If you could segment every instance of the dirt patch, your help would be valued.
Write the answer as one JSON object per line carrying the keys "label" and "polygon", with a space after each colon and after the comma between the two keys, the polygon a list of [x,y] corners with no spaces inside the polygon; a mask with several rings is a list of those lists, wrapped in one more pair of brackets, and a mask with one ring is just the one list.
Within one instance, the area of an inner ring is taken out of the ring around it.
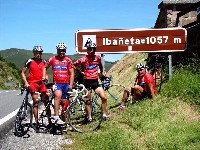
{"label": "dirt patch", "polygon": [[184,102],[180,100],[174,109],[168,113],[168,119],[172,121],[177,119],[178,118],[182,117],[183,118],[187,121],[190,122],[196,121],[196,120],[200,119],[200,115],[196,110],[195,106],[189,105],[189,104]]}

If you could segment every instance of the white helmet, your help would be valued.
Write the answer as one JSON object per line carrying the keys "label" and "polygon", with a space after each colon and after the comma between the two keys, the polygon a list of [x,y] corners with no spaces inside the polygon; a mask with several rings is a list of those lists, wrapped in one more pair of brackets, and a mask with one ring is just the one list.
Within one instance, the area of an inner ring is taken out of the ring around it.
{"label": "white helmet", "polygon": [[136,67],[137,70],[144,69],[148,67],[144,64],[140,63],[141,64],[137,64]]}
{"label": "white helmet", "polygon": [[66,51],[67,47],[65,43],[58,43],[56,46],[57,51],[59,49],[65,49]]}
{"label": "white helmet", "polygon": [[41,46],[34,46],[33,49],[33,53],[38,52],[43,52],[43,50]]}

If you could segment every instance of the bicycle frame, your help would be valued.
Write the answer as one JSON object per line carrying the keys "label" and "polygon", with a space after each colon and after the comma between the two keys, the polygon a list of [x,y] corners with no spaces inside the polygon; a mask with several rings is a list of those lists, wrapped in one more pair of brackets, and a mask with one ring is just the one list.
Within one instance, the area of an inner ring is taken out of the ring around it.
{"label": "bicycle frame", "polygon": [[102,78],[101,81],[101,85],[104,90],[107,91],[110,96],[116,101],[119,99],[113,95],[110,91],[110,88],[113,87],[122,87],[120,88],[125,89],[125,86],[124,86],[120,84],[111,84],[112,78],[112,76],[106,76]]}
{"label": "bicycle frame", "polygon": [[[91,109],[93,121],[89,123],[88,124],[87,112],[86,114],[86,109],[84,106],[87,100],[86,97],[88,93],[89,92],[85,89],[84,85],[78,85],[77,83],[77,88],[75,85],[74,89],[74,93],[72,98],[71,99],[70,104],[67,108],[67,111],[66,111],[68,115],[67,117],[69,125],[73,128],[72,129],[78,132],[84,132],[96,130],[100,125],[102,119],[102,115],[101,106],[98,104],[97,99],[94,99],[94,96],[91,100]],[[83,94],[83,91],[86,90],[86,94]]]}
{"label": "bicycle frame", "polygon": [[29,129],[32,125],[32,120],[33,116],[32,111],[32,105],[28,102],[29,98],[30,90],[26,88],[21,88],[21,92],[17,95],[19,95],[23,96],[21,95],[25,92],[23,91],[26,91],[26,93],[21,105],[18,112],[17,113],[15,121],[15,135],[18,136],[22,136],[26,134],[29,130]]}
{"label": "bicycle frame", "polygon": [[159,61],[160,57],[161,58],[163,62],[166,57],[161,55],[162,54],[158,54],[150,56],[155,58],[155,62],[154,64],[152,73],[151,73],[154,77],[155,81],[155,85],[159,88],[158,93],[160,92],[162,83],[163,83],[163,66],[162,62]]}

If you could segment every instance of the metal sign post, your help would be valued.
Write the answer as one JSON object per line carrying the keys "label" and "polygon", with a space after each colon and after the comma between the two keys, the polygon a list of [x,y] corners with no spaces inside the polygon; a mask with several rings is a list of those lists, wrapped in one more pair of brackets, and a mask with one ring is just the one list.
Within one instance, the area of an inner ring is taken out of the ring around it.
{"label": "metal sign post", "polygon": [[101,60],[103,67],[103,72],[105,72],[105,65],[104,54],[101,54]]}
{"label": "metal sign post", "polygon": [[170,54],[168,55],[169,63],[169,80],[173,79],[172,78],[172,55]]}

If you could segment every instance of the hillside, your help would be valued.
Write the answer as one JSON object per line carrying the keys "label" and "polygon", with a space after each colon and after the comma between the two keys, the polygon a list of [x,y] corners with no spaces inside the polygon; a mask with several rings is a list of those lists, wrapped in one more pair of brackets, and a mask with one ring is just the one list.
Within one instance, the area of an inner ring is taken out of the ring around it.
{"label": "hillside", "polygon": [[[16,65],[20,70],[23,66],[25,61],[28,59],[33,57],[33,54],[31,50],[20,49],[14,48],[10,48],[12,49],[0,50],[0,52],[1,56],[7,61],[16,64]],[[105,61],[105,70],[107,71],[113,66],[115,62],[111,62]],[[56,54],[51,53],[43,53],[42,58],[43,56],[43,59],[47,60],[52,56]],[[76,54],[74,55],[66,55],[69,57],[74,61],[81,57],[83,55]]]}
{"label": "hillside", "polygon": [[0,89],[15,89],[19,87],[21,82],[20,70],[17,68],[15,64],[6,62],[0,54]]}
{"label": "hillside", "polygon": [[[24,65],[25,61],[33,57],[33,54],[31,50],[20,49],[12,48],[10,49],[2,50],[1,49],[0,54],[5,60],[6,61],[12,63],[16,65],[17,69],[21,70]],[[117,62],[111,62],[105,61],[105,70],[107,71]],[[73,55],[66,55],[71,58],[73,62],[82,57],[82,55],[77,54]],[[51,53],[43,53],[42,57],[43,59],[47,60],[52,56],[56,54]],[[49,76],[50,82],[52,82],[52,74],[51,69],[48,69],[47,72]],[[7,79],[3,79],[4,77],[2,74],[2,80],[6,80]]]}
{"label": "hillside", "polygon": [[145,63],[145,59],[147,58],[147,54],[143,53],[134,53],[132,54],[128,54],[114,65],[108,72],[107,74],[110,75],[112,75],[114,84],[115,83],[119,83],[123,85],[129,85],[134,84],[135,78],[137,71],[136,73],[135,67],[137,63]]}

